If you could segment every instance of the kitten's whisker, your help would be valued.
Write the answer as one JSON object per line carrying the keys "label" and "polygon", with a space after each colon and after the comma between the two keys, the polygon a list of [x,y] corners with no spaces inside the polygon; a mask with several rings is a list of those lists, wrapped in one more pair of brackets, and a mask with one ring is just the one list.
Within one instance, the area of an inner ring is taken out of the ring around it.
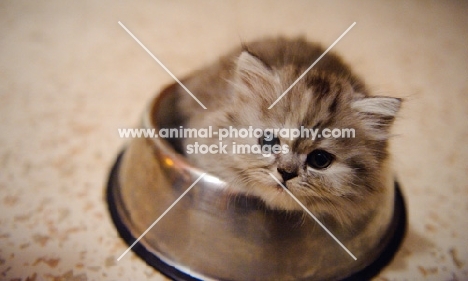
{"label": "kitten's whisker", "polygon": [[341,242],[327,229],[325,225],[316,218],[300,201],[283,185],[273,174],[269,173],[269,174],[283,189],[284,190],[304,209],[304,211],[308,213],[316,222],[318,224],[338,243],[354,260],[358,260],[357,259]]}

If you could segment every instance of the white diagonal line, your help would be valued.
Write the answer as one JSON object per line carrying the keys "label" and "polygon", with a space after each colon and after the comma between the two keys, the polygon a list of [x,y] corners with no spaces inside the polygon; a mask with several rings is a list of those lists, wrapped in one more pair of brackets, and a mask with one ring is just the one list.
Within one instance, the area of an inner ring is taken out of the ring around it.
{"label": "white diagonal line", "polygon": [[308,69],[304,71],[304,72],[300,77],[295,80],[293,84],[292,84],[285,90],[281,96],[277,98],[277,100],[273,103],[272,103],[268,109],[270,109],[286,95],[291,89],[293,87],[309,72],[311,68],[317,64],[337,43],[341,40],[356,23],[355,21],[338,39],[336,39],[334,43],[317,59],[315,61]]}
{"label": "white diagonal line", "polygon": [[128,248],[126,250],[117,260],[118,261],[126,254],[142,239],[144,235],[160,221],[178,202],[183,197],[194,187],[197,182],[203,178],[206,174],[207,173],[203,173],[186,191],[179,196],[177,200],[176,199],[167,210],[155,221],[150,225],[146,231],[142,233],[138,239],[134,241],[134,243]]}
{"label": "white diagonal line", "polygon": [[287,189],[273,174],[269,173],[272,178],[292,197],[315,221],[343,248],[354,260],[358,260],[357,259],[341,242],[320,222],[304,205]]}
{"label": "white diagonal line", "polygon": [[127,29],[125,25],[118,21],[119,25],[139,44],[158,64],[178,83],[187,93],[191,95],[193,99],[197,101],[203,109],[207,109],[202,102],[197,99],[188,89],[160,62],[158,58],[157,58],[140,42],[138,38],[137,38]]}

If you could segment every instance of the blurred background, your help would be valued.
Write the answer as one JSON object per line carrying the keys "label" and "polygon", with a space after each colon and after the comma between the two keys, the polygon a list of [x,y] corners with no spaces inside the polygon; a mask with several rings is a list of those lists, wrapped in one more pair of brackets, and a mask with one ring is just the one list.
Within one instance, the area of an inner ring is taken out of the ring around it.
{"label": "blurred background", "polygon": [[304,36],[327,47],[353,23],[358,23],[334,48],[364,79],[375,94],[405,98],[404,107],[394,128],[393,152],[396,173],[402,185],[409,209],[409,229],[403,245],[395,259],[375,280],[468,280],[468,220],[466,216],[468,209],[468,124],[468,1],[121,1],[1,1],[0,6],[0,280],[167,280],[132,253],[116,263],[117,258],[127,247],[118,236],[109,216],[103,196],[108,173],[118,152],[128,140],[119,138],[117,129],[136,126],[149,100],[164,86],[174,81],[117,23],[125,24],[157,58],[179,78],[203,66],[242,42],[269,36]]}

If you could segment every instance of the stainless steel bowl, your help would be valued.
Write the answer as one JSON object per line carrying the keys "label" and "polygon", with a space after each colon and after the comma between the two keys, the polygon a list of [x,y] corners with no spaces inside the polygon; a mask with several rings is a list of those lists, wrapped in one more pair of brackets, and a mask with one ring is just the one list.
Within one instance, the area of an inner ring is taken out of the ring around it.
{"label": "stainless steel bowl", "polygon": [[[225,189],[226,183],[208,173],[146,234],[132,250],[161,272],[176,280],[342,280],[363,280],[371,277],[390,261],[402,238],[406,224],[404,204],[397,184],[395,184],[395,196],[391,195],[389,207],[375,206],[377,212],[390,213],[390,216],[376,216],[354,226],[353,231],[342,231],[339,226],[323,221],[328,228],[358,259],[353,259],[314,221],[302,211],[288,212],[269,209],[257,198],[235,193]],[[107,196],[110,212],[119,232],[128,244],[132,243],[204,172],[189,164],[177,150],[181,148],[177,142],[169,142],[163,139],[152,139],[136,138],[130,142],[118,159],[110,175]],[[180,114],[175,111],[174,102],[177,98],[173,85],[163,91],[153,100],[143,116],[143,128],[178,127]]]}

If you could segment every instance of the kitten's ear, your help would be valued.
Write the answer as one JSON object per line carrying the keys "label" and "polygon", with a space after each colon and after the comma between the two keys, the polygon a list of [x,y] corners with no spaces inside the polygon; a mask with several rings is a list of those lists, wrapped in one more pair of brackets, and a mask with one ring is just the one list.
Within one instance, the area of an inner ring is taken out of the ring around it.
{"label": "kitten's ear", "polygon": [[251,90],[255,88],[255,86],[260,84],[271,82],[276,78],[270,66],[266,64],[257,57],[247,51],[243,51],[238,58],[237,62],[237,66],[236,70],[238,78],[241,82]]}
{"label": "kitten's ear", "polygon": [[402,100],[398,98],[386,97],[366,97],[352,102],[351,107],[358,112],[359,117],[363,122],[365,126],[376,139],[384,139],[388,138],[388,134],[391,126],[392,125],[396,115],[400,109]]}

